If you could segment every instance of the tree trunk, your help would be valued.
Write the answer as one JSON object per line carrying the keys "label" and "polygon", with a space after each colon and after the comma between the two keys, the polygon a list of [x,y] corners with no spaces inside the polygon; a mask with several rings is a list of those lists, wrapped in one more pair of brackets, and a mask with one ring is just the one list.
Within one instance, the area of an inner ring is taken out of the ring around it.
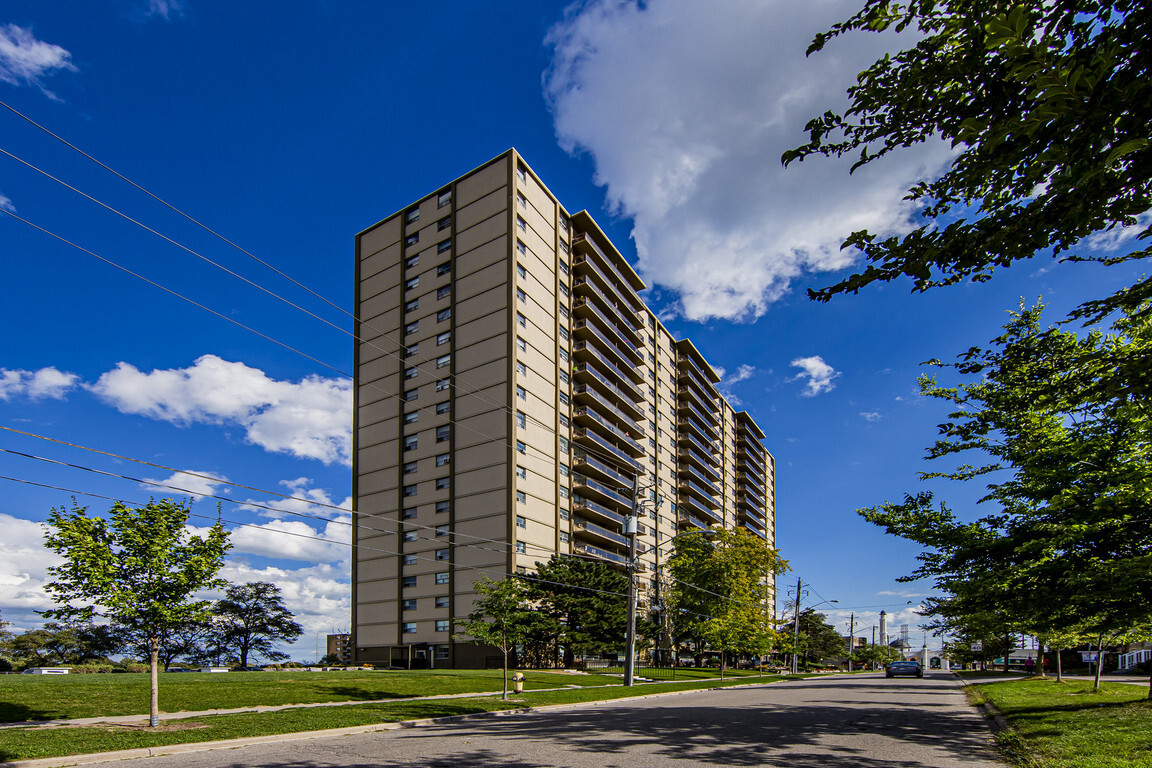
{"label": "tree trunk", "polygon": [[159,639],[155,637],[150,640],[150,715],[149,723],[151,728],[159,726],[158,693],[158,663]]}
{"label": "tree trunk", "polygon": [[1002,673],[1006,675],[1010,673],[1010,652],[1012,645],[1012,637],[1011,632],[1007,632],[1006,635],[1004,647],[1004,664]]}
{"label": "tree trunk", "polygon": [[1056,659],[1056,669],[1057,677],[1056,679],[1057,683],[1062,683],[1062,665],[1061,650],[1058,646],[1055,651]]}
{"label": "tree trunk", "polygon": [[1102,632],[1098,638],[1098,646],[1096,667],[1096,671],[1094,681],[1094,692],[1098,692],[1100,690],[1101,682],[1101,675],[1104,657],[1104,652],[1102,647],[1103,639]]}
{"label": "tree trunk", "polygon": [[720,674],[722,682],[725,679],[726,653],[722,650],[720,654]]}
{"label": "tree trunk", "polygon": [[506,701],[508,690],[509,649],[506,647],[503,651],[503,682],[502,699]]}
{"label": "tree trunk", "polygon": [[1046,677],[1046,673],[1044,667],[1044,659],[1045,645],[1044,641],[1041,637],[1038,641],[1038,650],[1036,662],[1036,674],[1041,677]]}

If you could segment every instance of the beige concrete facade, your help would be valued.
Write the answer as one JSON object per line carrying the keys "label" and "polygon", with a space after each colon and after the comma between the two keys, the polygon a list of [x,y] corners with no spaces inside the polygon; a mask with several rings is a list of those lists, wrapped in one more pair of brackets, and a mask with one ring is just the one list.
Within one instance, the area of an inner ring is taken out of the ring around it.
{"label": "beige concrete facade", "polygon": [[657,508],[641,519],[637,546],[648,572],[641,577],[641,611],[656,594],[656,567],[671,549],[664,546],[678,531],[715,524],[745,527],[775,544],[775,461],[763,445],[764,434],[746,412],[736,412],[717,391],[718,376],[689,340],[675,340],[637,295],[645,286],[586,211],[570,215],[512,149],[356,236],[356,305],[353,574],[353,647],[356,661],[463,667],[483,665],[485,651],[454,638],[456,620],[471,611],[474,580],[530,571],[557,551],[624,566],[629,558],[623,523],[632,505],[632,478],[638,474]]}

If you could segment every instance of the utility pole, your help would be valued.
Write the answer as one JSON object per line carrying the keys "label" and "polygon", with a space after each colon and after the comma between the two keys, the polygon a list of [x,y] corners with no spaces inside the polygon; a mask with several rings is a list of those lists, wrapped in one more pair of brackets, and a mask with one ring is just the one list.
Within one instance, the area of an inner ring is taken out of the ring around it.
{"label": "utility pole", "polygon": [[802,581],[798,577],[796,591],[796,598],[794,608],[794,639],[791,669],[793,675],[797,674],[798,635],[799,631],[799,621]]}
{"label": "utility pole", "polygon": [[854,651],[854,610],[850,616],[850,631],[848,641],[848,670],[851,674],[853,667],[852,655]]}
{"label": "utility pole", "polygon": [[637,524],[640,508],[639,491],[640,475],[638,470],[635,475],[632,490],[632,506],[631,515],[625,520],[624,532],[629,538],[629,549],[628,572],[629,583],[627,613],[626,648],[624,675],[624,685],[630,687],[634,685],[635,641],[638,566],[637,543]]}

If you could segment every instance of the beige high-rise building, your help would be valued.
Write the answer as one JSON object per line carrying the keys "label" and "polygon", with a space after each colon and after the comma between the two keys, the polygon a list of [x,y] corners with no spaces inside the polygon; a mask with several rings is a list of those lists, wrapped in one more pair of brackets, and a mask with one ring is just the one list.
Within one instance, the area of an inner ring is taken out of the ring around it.
{"label": "beige high-rise building", "polygon": [[645,502],[637,536],[641,563],[639,610],[648,610],[658,586],[655,576],[677,532],[710,526],[743,527],[775,544],[775,461],[763,444],[765,436],[747,412],[735,411],[716,389],[719,378],[690,340],[675,340],[637,294],[646,286],[585,210],[571,215],[512,149],[360,233],[356,241],[356,316],[352,632],[355,661],[464,667],[484,665],[484,650],[455,637],[454,621],[471,611],[474,580],[530,572],[557,551],[625,567],[630,559],[624,523],[632,508],[632,480],[638,473]]}

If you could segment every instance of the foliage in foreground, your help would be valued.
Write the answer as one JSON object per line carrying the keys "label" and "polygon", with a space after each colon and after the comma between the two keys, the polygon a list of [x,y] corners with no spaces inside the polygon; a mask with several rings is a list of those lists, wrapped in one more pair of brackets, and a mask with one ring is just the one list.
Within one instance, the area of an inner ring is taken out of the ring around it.
{"label": "foliage in foreground", "polygon": [[1094,692],[1089,681],[1072,681],[1061,683],[1048,679],[1034,679],[985,683],[969,688],[975,698],[988,701],[1004,714],[1013,730],[1001,739],[1006,750],[1017,763],[1035,768],[1127,768],[1152,765],[1152,704],[1144,699],[1144,693],[1140,687],[1118,683],[1106,683],[1099,692]]}

